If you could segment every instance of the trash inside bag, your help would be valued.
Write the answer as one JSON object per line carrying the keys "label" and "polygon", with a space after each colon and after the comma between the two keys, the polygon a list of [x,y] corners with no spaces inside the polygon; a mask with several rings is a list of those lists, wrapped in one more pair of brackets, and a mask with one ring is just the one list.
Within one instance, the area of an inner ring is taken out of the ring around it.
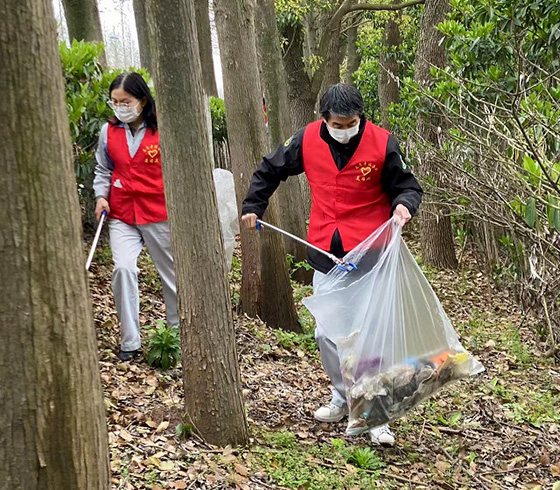
{"label": "trash inside bag", "polygon": [[437,297],[401,237],[401,228],[391,219],[344,257],[344,261],[354,263],[358,269],[348,272],[334,268],[319,281],[313,296],[302,301],[315,317],[318,328],[336,344],[349,408],[348,435],[356,435],[400,417],[448,383],[484,371],[483,366],[464,349]]}
{"label": "trash inside bag", "polygon": [[224,169],[213,169],[213,176],[220,220],[223,235],[226,258],[229,267],[231,269],[233,253],[235,246],[235,236],[240,232],[233,174],[229,171]]}

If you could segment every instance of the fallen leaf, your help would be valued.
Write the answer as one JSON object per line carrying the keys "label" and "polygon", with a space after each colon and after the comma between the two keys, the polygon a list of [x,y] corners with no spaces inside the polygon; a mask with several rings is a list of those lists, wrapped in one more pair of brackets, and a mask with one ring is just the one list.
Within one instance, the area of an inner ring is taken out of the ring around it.
{"label": "fallen leaf", "polygon": [[124,429],[121,429],[119,433],[120,437],[127,442],[130,442],[133,438],[133,436],[128,432]]}
{"label": "fallen leaf", "polygon": [[169,422],[167,421],[162,421],[158,426],[156,430],[156,432],[161,432],[168,428],[169,424]]}
{"label": "fallen leaf", "polygon": [[248,469],[246,467],[239,463],[236,463],[234,466],[235,471],[239,474],[245,477],[247,477],[249,473]]}
{"label": "fallen leaf", "polygon": [[159,465],[160,470],[165,471],[172,471],[174,467],[174,462],[172,461],[163,461],[165,462],[161,462],[160,467]]}
{"label": "fallen leaf", "polygon": [[187,485],[187,483],[183,481],[177,481],[170,484],[177,490],[181,490],[186,489]]}

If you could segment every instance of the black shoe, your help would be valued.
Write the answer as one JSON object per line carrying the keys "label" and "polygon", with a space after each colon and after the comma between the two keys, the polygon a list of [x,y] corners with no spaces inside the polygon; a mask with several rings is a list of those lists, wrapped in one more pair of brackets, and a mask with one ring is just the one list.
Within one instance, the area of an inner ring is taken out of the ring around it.
{"label": "black shoe", "polygon": [[128,361],[135,357],[140,351],[140,349],[137,350],[129,351],[127,351],[119,350],[118,357],[121,361]]}

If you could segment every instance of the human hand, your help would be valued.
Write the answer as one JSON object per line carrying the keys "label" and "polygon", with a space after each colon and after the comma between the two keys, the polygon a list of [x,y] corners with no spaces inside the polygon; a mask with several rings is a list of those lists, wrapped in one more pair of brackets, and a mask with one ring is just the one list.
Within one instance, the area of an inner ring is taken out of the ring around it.
{"label": "human hand", "polygon": [[108,215],[110,213],[110,209],[108,201],[104,198],[103,197],[99,197],[96,202],[95,213],[97,221],[99,221],[101,217],[102,211],[106,211]]}
{"label": "human hand", "polygon": [[242,216],[242,221],[244,225],[247,229],[254,229],[256,228],[258,216],[253,213],[249,213]]}
{"label": "human hand", "polygon": [[398,225],[403,226],[409,221],[410,221],[412,217],[407,207],[402,204],[398,204],[395,209],[393,213],[393,217],[394,217],[396,222]]}

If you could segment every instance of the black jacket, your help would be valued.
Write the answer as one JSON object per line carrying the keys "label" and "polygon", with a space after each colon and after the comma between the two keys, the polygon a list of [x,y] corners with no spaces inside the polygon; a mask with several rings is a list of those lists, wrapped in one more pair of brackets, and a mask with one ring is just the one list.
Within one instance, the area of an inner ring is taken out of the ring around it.
{"label": "black jacket", "polygon": [[[268,205],[269,199],[281,182],[286,180],[289,176],[293,176],[304,173],[302,145],[305,128],[303,128],[273,152],[265,156],[253,175],[248,193],[242,205],[242,214],[254,213],[261,219]],[[382,187],[389,197],[393,209],[399,204],[405,205],[414,217],[422,199],[422,188],[406,164],[400,151],[398,143],[394,136],[390,135],[388,139],[385,162],[382,169],[381,180]],[[341,170],[348,164],[359,144],[365,127],[366,119],[362,115],[359,133],[346,144],[341,144],[331,137],[324,121],[321,127],[320,136],[328,144],[338,169]],[[332,261],[313,249],[308,249],[308,260],[315,269],[325,273],[329,271],[334,265]],[[338,257],[342,257],[349,251],[344,251],[338,230],[336,230],[332,239],[330,252]]]}

